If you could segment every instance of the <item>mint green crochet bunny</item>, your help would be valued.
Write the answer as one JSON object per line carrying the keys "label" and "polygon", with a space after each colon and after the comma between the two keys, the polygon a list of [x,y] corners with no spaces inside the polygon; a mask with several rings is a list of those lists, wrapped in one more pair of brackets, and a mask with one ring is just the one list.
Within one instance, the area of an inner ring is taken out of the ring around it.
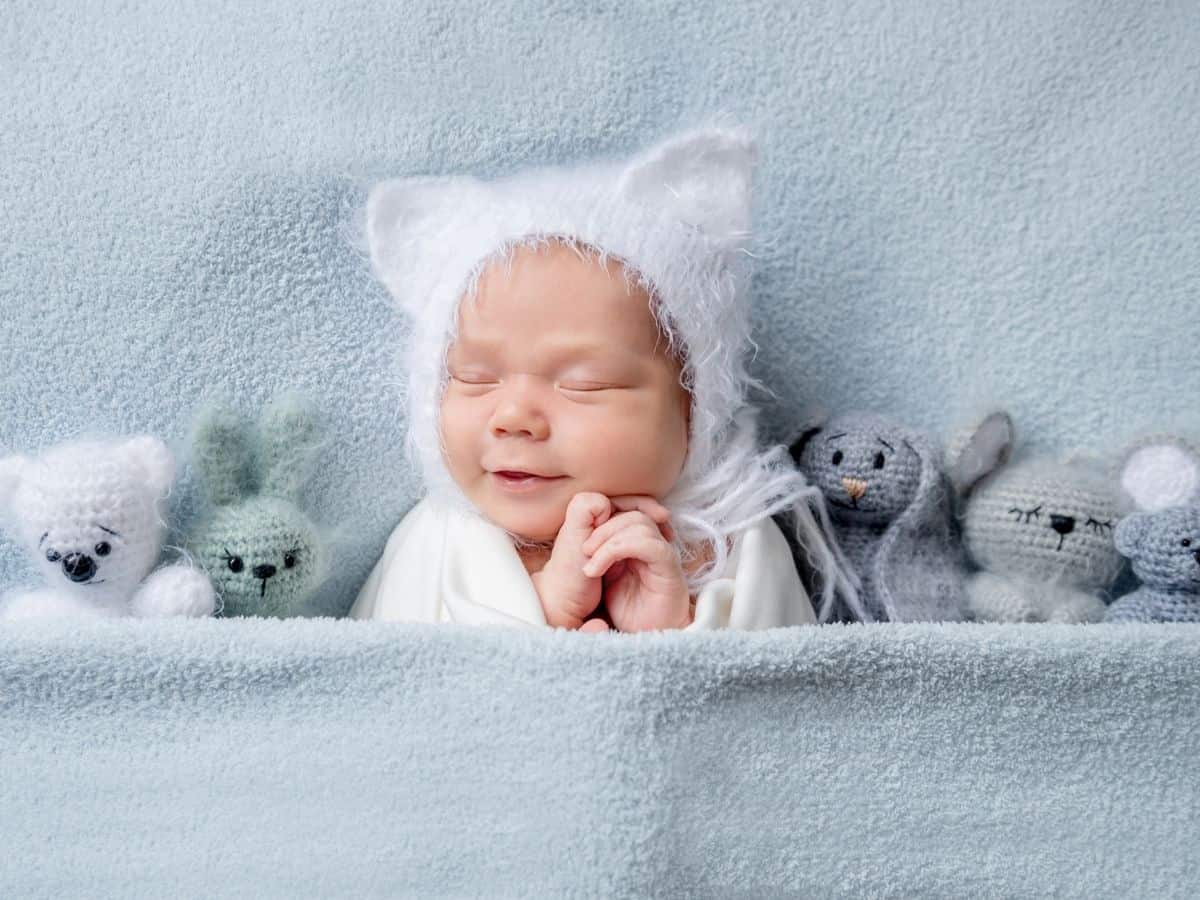
{"label": "mint green crochet bunny", "polygon": [[202,480],[211,511],[188,539],[188,549],[208,573],[220,600],[220,616],[286,616],[299,614],[328,572],[328,550],[319,530],[296,503],[319,444],[319,430],[312,409],[297,397],[284,397],[266,407],[256,428],[228,408],[212,406],[200,415],[193,433],[193,462]]}

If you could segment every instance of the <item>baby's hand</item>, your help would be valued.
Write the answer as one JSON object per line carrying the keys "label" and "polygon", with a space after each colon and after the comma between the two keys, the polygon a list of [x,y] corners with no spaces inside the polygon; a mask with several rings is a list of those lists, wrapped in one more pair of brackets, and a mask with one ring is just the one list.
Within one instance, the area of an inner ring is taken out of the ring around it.
{"label": "baby's hand", "polygon": [[586,576],[603,578],[604,598],[612,623],[620,631],[683,628],[691,623],[689,592],[679,553],[670,542],[673,532],[667,521],[670,512],[653,498],[643,496],[614,497],[614,506],[621,499],[626,505],[617,507],[631,510],[611,517],[599,525],[582,546],[582,552],[590,558],[582,569]]}
{"label": "baby's hand", "polygon": [[595,492],[581,492],[574,496],[567,507],[564,522],[557,534],[550,558],[543,569],[531,577],[542,604],[547,624],[577,630],[600,603],[603,587],[601,578],[589,578],[582,573],[587,557],[580,548],[596,527],[609,519],[613,505],[606,495]]}

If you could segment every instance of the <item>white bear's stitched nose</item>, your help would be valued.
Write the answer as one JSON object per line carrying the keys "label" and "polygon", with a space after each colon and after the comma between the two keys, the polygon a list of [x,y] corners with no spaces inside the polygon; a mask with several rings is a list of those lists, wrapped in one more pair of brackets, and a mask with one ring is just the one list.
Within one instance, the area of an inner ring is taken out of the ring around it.
{"label": "white bear's stitched nose", "polygon": [[89,581],[96,574],[96,566],[91,557],[78,553],[72,553],[63,558],[62,565],[66,577],[73,582],[78,583]]}

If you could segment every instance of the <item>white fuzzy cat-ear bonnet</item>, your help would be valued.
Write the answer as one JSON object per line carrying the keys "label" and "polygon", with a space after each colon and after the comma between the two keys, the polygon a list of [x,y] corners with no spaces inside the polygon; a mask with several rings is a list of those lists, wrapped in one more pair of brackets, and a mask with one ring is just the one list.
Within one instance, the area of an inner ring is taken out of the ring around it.
{"label": "white fuzzy cat-ear bonnet", "polygon": [[747,293],[752,179],[757,154],[753,140],[739,129],[710,128],[686,132],[667,139],[628,160],[536,169],[490,182],[467,176],[402,178],[379,183],[370,193],[366,209],[366,236],[373,271],[395,299],[412,328],[406,352],[408,456],[421,472],[426,490],[468,511],[477,512],[450,476],[443,459],[438,419],[441,397],[447,383],[446,356],[456,329],[459,300],[473,291],[484,265],[516,247],[563,239],[620,261],[653,299],[655,316],[672,350],[682,350],[682,382],[692,397],[688,453],[677,484],[661,500],[671,511],[681,554],[701,541],[713,550],[712,560],[688,577],[694,590],[722,571],[727,557],[726,537],[782,509],[794,511],[796,534],[823,585],[827,609],[835,591],[854,598],[856,587],[834,540],[820,491],[806,483],[781,445],[762,452],[757,444],[757,412],[747,401],[751,386],[762,387],[746,370],[752,331]]}
{"label": "white fuzzy cat-ear bonnet", "polygon": [[372,267],[414,327],[406,361],[410,457],[418,463],[428,491],[464,502],[442,462],[437,417],[446,378],[445,359],[461,296],[475,283],[484,262],[505,247],[552,238],[565,238],[586,244],[622,261],[661,304],[673,339],[682,342],[693,365],[684,369],[693,400],[688,458],[681,479],[704,472],[711,464],[718,439],[746,398],[740,357],[748,341],[750,327],[739,257],[749,237],[751,176],[756,153],[752,140],[739,131],[713,129],[690,132],[670,139],[626,162],[537,169],[489,183],[469,176],[400,178],[377,184],[368,196],[366,230]]}

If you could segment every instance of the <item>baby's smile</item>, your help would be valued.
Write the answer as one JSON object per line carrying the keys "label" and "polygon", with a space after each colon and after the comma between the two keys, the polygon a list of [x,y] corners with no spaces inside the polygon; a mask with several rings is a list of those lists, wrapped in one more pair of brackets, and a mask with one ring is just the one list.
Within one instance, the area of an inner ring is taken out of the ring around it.
{"label": "baby's smile", "polygon": [[608,495],[643,494],[661,498],[674,486],[686,456],[691,398],[680,382],[680,364],[668,354],[646,291],[627,285],[619,263],[610,261],[603,267],[590,253],[554,241],[547,247],[518,247],[510,269],[499,263],[484,269],[475,298],[460,303],[457,338],[447,357],[449,381],[441,402],[441,423],[447,466],[456,483],[485,516],[508,531],[533,541],[552,540],[561,526],[568,503],[578,492],[595,491]]}

